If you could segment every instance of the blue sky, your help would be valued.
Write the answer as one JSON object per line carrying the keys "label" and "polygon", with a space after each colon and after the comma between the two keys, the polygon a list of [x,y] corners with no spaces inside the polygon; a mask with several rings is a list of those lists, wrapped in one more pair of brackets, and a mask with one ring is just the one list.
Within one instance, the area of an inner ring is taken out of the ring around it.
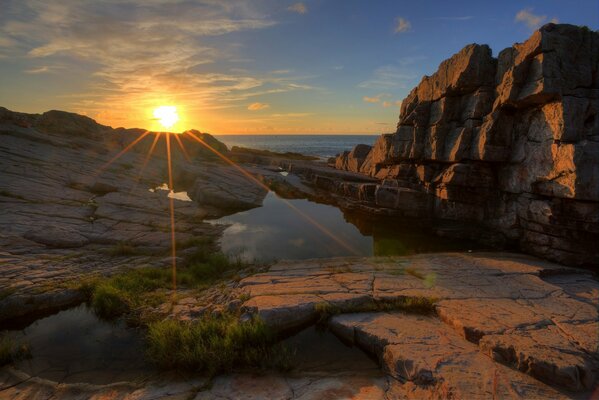
{"label": "blue sky", "polygon": [[73,0],[52,1],[36,0],[0,0],[0,105],[17,111],[40,112],[50,109],[62,109],[86,114],[111,126],[144,127],[153,129],[152,110],[159,105],[177,105],[181,119],[176,129],[194,128],[215,133],[377,133],[393,131],[397,122],[400,102],[425,74],[433,73],[440,62],[470,43],[490,44],[494,54],[516,42],[522,42],[539,26],[552,20],[588,26],[595,31],[599,26],[599,2],[582,0],[508,1],[386,1],[318,0],[301,2],[266,0],[259,1]]}

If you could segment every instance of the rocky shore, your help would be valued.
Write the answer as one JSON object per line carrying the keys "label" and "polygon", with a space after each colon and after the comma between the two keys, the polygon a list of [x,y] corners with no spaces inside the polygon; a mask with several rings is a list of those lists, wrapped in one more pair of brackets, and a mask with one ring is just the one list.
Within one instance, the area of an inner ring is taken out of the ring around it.
{"label": "rocky shore", "polygon": [[[384,208],[398,214],[428,218],[478,227],[472,237],[484,231],[483,239],[497,245],[512,245],[528,253],[565,264],[597,267],[599,258],[599,68],[599,33],[578,26],[549,24],[537,30],[527,41],[501,51],[495,59],[487,45],[470,44],[442,63],[433,75],[424,77],[403,102],[396,132],[382,135],[373,146],[359,145],[335,159],[335,168],[364,174],[377,179],[376,183],[335,184],[333,190],[377,209]],[[456,234],[467,235],[468,229],[458,229]]]}
{"label": "rocky shore", "polygon": [[[163,269],[172,264],[170,204],[174,205],[178,266],[184,267],[197,253],[196,243],[207,241],[215,253],[224,227],[208,223],[208,219],[260,206],[269,188],[283,198],[306,198],[374,216],[395,217],[429,226],[440,235],[470,238],[522,251],[418,254],[404,257],[338,258],[280,262],[238,274],[201,291],[180,288],[177,296],[156,306],[155,312],[170,321],[189,322],[234,311],[242,323],[258,318],[281,338],[315,324],[377,360],[381,371],[331,370],[272,372],[237,371],[212,378],[165,375],[149,381],[95,385],[52,382],[8,366],[0,368],[0,397],[20,399],[80,398],[307,399],[334,398],[368,399],[479,398],[587,398],[596,389],[599,375],[599,282],[592,269],[597,267],[599,234],[598,80],[599,34],[578,27],[548,24],[526,41],[500,53],[496,60],[487,46],[471,44],[442,64],[436,74],[424,78],[403,103],[397,132],[381,136],[373,148],[361,145],[339,156],[331,165],[299,155],[240,149],[232,151],[209,135],[194,131],[170,138],[136,129],[111,129],[81,115],[52,111],[39,115],[16,113],[0,107],[0,323],[79,304],[86,298],[81,286],[90,278],[111,276],[132,269]],[[167,147],[172,149],[173,188],[164,185],[169,182]]]}

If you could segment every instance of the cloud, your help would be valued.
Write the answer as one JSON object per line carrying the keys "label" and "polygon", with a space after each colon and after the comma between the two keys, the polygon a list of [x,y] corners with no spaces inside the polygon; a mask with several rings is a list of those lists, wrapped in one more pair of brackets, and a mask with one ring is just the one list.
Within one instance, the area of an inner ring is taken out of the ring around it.
{"label": "cloud", "polygon": [[382,66],[378,68],[373,72],[373,76],[369,79],[358,84],[358,88],[385,90],[405,88],[415,86],[415,80],[419,78],[420,74],[404,68],[400,68],[390,65]]}
{"label": "cloud", "polygon": [[[533,13],[533,8],[527,8],[519,11],[516,15],[514,21],[518,23],[524,23],[529,29],[534,30],[538,28],[546,22],[548,18],[546,15],[537,15]],[[553,17],[549,22],[557,23],[559,22],[557,18]]]}
{"label": "cloud", "polygon": [[50,72],[50,67],[46,66],[42,66],[42,67],[33,68],[25,70],[24,72],[28,74],[38,74],[43,73]]}
{"label": "cloud", "polygon": [[308,11],[308,9],[306,5],[302,2],[298,2],[288,7],[288,10],[302,15],[306,14]]}
{"label": "cloud", "polygon": [[394,33],[399,33],[406,32],[411,30],[411,25],[410,21],[407,20],[402,17],[397,17],[395,21]]}
{"label": "cloud", "polygon": [[313,115],[313,113],[280,113],[278,114],[271,114],[271,117],[276,118],[289,118],[287,117],[296,118],[302,118],[304,117]]}
{"label": "cloud", "polygon": [[270,107],[269,104],[257,102],[253,103],[252,103],[246,108],[251,111],[255,111],[265,109]]}
{"label": "cloud", "polygon": [[[97,118],[107,116],[101,122],[110,124],[115,121],[122,125],[126,121],[145,127],[144,116],[147,110],[158,105],[170,103],[186,106],[189,115],[201,110],[213,110],[245,106],[250,103],[249,98],[265,94],[315,89],[304,81],[311,78],[294,76],[292,71],[259,72],[231,67],[223,67],[244,58],[240,45],[229,40],[207,39],[231,33],[267,29],[277,24],[269,15],[243,0],[220,1],[208,0],[170,2],[165,0],[152,0],[139,7],[139,0],[124,0],[105,2],[70,0],[47,2],[39,0],[6,0],[0,13],[0,55],[22,60],[25,72],[31,74],[51,73],[58,68],[76,71],[87,79],[85,86],[80,85],[78,91],[62,97],[65,101],[61,106]],[[141,122],[131,121],[137,117]]]}
{"label": "cloud", "polygon": [[376,95],[371,97],[367,96],[365,96],[361,99],[365,102],[368,103],[378,103],[382,101],[383,99],[391,97],[391,95],[387,93],[380,93]]}
{"label": "cloud", "polygon": [[371,103],[376,103],[380,102],[380,98],[375,96],[376,97],[372,97],[364,96],[363,99],[364,102]]}

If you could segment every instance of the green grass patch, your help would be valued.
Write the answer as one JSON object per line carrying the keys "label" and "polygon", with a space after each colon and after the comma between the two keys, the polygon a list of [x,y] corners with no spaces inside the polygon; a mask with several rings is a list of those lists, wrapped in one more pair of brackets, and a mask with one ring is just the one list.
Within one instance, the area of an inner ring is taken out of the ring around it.
{"label": "green grass patch", "polygon": [[170,269],[164,268],[152,268],[148,267],[131,270],[96,282],[88,290],[91,299],[90,303],[94,311],[101,317],[109,319],[114,318],[127,313],[142,306],[156,306],[165,300],[166,296],[164,292],[158,292],[158,289],[164,289],[171,288],[172,281]]}
{"label": "green grass patch", "polygon": [[31,355],[28,347],[24,344],[16,342],[13,338],[9,337],[6,333],[0,333],[0,366],[6,365],[27,357]]}
{"label": "green grass patch", "polygon": [[409,297],[400,297],[393,299],[381,301],[377,302],[377,308],[381,311],[402,311],[407,313],[425,315],[430,315],[435,313],[435,303],[439,300],[435,298],[421,296]]}
{"label": "green grass patch", "polygon": [[[114,318],[131,312],[141,307],[156,306],[167,300],[168,292],[173,287],[173,281],[172,269],[168,267],[161,268],[151,267],[145,267],[130,270],[108,278],[104,278],[83,283],[80,289],[86,293],[95,312],[103,318]],[[195,247],[194,251],[188,255],[186,264],[177,268],[176,279],[178,287],[202,290],[212,285],[226,277],[234,276],[239,270],[248,268],[249,264],[244,262],[238,257],[230,257],[220,252],[214,252],[212,242],[204,239],[197,239],[184,245]],[[123,248],[119,248],[119,254],[123,254]]]}
{"label": "green grass patch", "polygon": [[291,366],[292,353],[288,348],[276,343],[277,337],[260,319],[256,318],[241,323],[236,315],[229,314],[216,317],[208,316],[193,322],[187,322],[168,320],[157,321],[149,324],[147,337],[149,358],[162,368],[196,370],[213,374],[230,371],[234,369],[250,368],[290,370]]}

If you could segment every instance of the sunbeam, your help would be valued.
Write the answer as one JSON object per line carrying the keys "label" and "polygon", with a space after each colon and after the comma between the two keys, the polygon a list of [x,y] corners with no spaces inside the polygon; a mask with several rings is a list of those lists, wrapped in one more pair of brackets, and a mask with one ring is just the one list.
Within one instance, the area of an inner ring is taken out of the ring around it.
{"label": "sunbeam", "polygon": [[[187,131],[183,134],[187,134],[227,163],[241,172],[247,179],[261,187],[267,191],[271,189],[252,175],[243,168],[195,135],[192,131]],[[338,244],[353,254],[358,255],[359,253],[352,247],[336,236],[325,227],[320,224],[311,217],[300,210],[287,200],[285,199],[281,199],[285,204],[299,215],[315,226],[315,227],[335,241]]]}
{"label": "sunbeam", "polygon": [[[176,278],[177,274],[176,267],[176,242],[175,229],[174,206],[174,199],[169,196],[170,219],[171,229],[171,247],[172,269],[173,298],[174,299],[176,294],[177,286]],[[172,169],[171,144],[170,139],[171,134],[166,132],[165,136],[168,168],[168,177],[169,191],[174,192]]]}
{"label": "sunbeam", "polygon": [[128,145],[116,155],[111,159],[99,168],[94,175],[95,176],[96,176],[103,172],[109,166],[118,159],[130,150],[146,136],[151,132],[146,130],[146,131],[141,134],[141,135]]}
{"label": "sunbeam", "polygon": [[188,162],[191,162],[191,159],[180,138],[178,134],[175,134],[174,137],[176,140],[185,158]]}

